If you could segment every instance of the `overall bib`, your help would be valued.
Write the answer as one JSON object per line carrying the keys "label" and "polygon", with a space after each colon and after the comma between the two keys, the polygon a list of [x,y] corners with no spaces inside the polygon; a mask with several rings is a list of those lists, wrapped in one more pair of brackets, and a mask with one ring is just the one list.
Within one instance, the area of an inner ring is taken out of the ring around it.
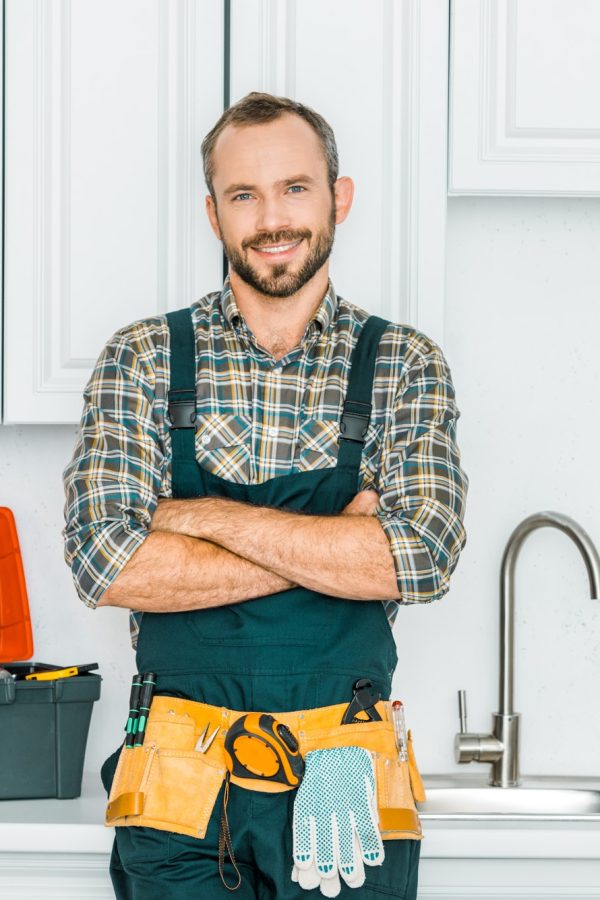
{"label": "overall bib", "polygon": [[[233,605],[173,613],[143,613],[137,649],[137,672],[156,672],[156,694],[171,695],[239,710],[281,712],[350,702],[354,680],[368,676],[384,700],[390,698],[391,680],[397,661],[395,644],[382,602],[339,599],[300,587]],[[321,515],[339,514],[358,492],[362,448],[370,414],[374,368],[379,341],[388,322],[371,316],[363,326],[352,357],[348,388],[341,423],[337,466],[289,474],[251,485],[232,483],[203,469],[197,462],[195,450],[195,341],[190,308],[167,315],[171,339],[171,376],[169,403],[171,423],[173,496],[177,498],[227,497],[237,501]],[[204,839],[142,827],[116,827],[110,870],[117,900],[193,900],[229,897],[218,871],[218,836],[223,794],[221,789]],[[303,900],[321,896],[318,890],[305,891],[292,881],[292,815],[295,790],[274,794],[249,791],[231,784],[228,815],[234,853],[243,882],[233,895],[238,898],[269,898]],[[366,868],[367,880],[362,888],[350,889],[342,882],[341,898],[395,897],[415,900],[420,841],[407,839],[386,841],[384,865]],[[109,791],[119,750],[103,764],[102,780]],[[225,870],[229,881],[235,881],[229,863]]]}

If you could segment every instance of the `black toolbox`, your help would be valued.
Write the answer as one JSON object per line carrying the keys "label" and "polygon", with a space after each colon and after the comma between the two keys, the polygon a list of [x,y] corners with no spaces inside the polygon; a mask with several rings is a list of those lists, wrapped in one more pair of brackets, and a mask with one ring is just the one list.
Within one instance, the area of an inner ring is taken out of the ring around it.
{"label": "black toolbox", "polygon": [[18,676],[45,671],[58,670],[59,666],[23,662],[2,665],[18,679],[0,678],[0,747],[2,762],[0,766],[0,799],[55,798],[64,799],[80,797],[85,751],[93,704],[100,696],[101,676],[89,672],[47,681],[31,681],[19,680]]}

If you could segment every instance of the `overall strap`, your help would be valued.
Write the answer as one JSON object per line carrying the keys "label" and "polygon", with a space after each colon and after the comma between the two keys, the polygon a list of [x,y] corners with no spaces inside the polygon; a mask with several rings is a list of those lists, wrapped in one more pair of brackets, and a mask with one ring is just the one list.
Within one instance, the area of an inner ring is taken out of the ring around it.
{"label": "overall strap", "polygon": [[[183,461],[195,461],[196,383],[195,339],[191,313],[191,309],[188,307],[179,311],[166,313],[167,322],[170,333],[170,387],[168,393],[168,406],[167,419],[169,423],[172,446],[172,463],[173,481],[175,482],[179,468],[177,464]],[[178,488],[174,482],[173,486],[174,494]]]}
{"label": "overall strap", "polygon": [[341,418],[338,459],[338,467],[354,471],[357,485],[361,461],[361,457],[372,410],[372,394],[375,366],[379,344],[383,333],[390,323],[378,316],[370,316],[363,326],[351,357],[349,381]]}

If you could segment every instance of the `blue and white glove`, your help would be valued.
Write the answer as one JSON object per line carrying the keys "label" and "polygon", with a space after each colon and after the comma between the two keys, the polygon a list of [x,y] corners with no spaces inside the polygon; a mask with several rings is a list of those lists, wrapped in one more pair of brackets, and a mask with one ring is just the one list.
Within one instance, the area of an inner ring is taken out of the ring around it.
{"label": "blue and white glove", "polygon": [[340,876],[351,889],[361,887],[365,880],[364,864],[374,866],[383,864],[384,848],[379,829],[373,760],[370,753],[361,747],[349,746],[308,752],[305,759],[305,772],[294,802],[293,819],[293,846],[294,864],[291,878],[305,889],[319,888],[325,897],[336,897],[341,889]]}

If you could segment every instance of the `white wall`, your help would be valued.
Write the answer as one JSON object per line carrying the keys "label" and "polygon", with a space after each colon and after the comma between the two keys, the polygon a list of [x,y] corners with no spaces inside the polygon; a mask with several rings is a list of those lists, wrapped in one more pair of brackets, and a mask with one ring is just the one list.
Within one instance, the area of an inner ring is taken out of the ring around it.
{"label": "white wall", "polygon": [[[449,595],[436,605],[402,610],[395,625],[401,660],[396,683],[406,696],[420,761],[424,771],[466,770],[453,764],[452,740],[458,724],[456,690],[468,688],[469,730],[488,733],[498,702],[499,569],[504,546],[513,528],[529,514],[548,508],[574,517],[600,546],[600,480],[597,462],[600,401],[600,366],[598,353],[600,260],[600,203],[597,199],[451,198],[448,205],[446,354],[452,371],[462,416],[457,431],[470,484],[467,515],[468,538]],[[583,561],[567,537],[552,528],[531,534],[519,558],[516,581],[516,710],[522,713],[522,772],[600,775],[600,601],[591,601]]]}
{"label": "white wall", "polygon": [[[455,770],[451,748],[457,725],[456,689],[469,690],[469,728],[487,732],[498,695],[498,575],[503,546],[516,523],[534,511],[553,508],[577,519],[600,546],[600,490],[596,454],[600,385],[597,338],[599,326],[600,204],[597,200],[454,198],[449,201],[446,352],[453,374],[460,408],[459,440],[470,481],[467,521],[469,537],[450,592],[439,604],[401,609],[395,628],[400,660],[395,682],[398,695],[404,697],[421,767],[426,773]],[[547,529],[532,535],[522,552],[517,575],[517,708],[523,715],[522,771],[600,775],[600,601],[590,601],[586,573],[577,551],[563,534]],[[74,444],[75,427],[0,427],[0,504],[13,507],[20,534],[34,626],[35,660],[63,664],[98,661],[103,679],[101,700],[95,705],[85,766],[96,771],[106,755],[120,743],[134,663],[125,611],[107,608],[93,612],[78,602],[62,554],[62,471]]]}

